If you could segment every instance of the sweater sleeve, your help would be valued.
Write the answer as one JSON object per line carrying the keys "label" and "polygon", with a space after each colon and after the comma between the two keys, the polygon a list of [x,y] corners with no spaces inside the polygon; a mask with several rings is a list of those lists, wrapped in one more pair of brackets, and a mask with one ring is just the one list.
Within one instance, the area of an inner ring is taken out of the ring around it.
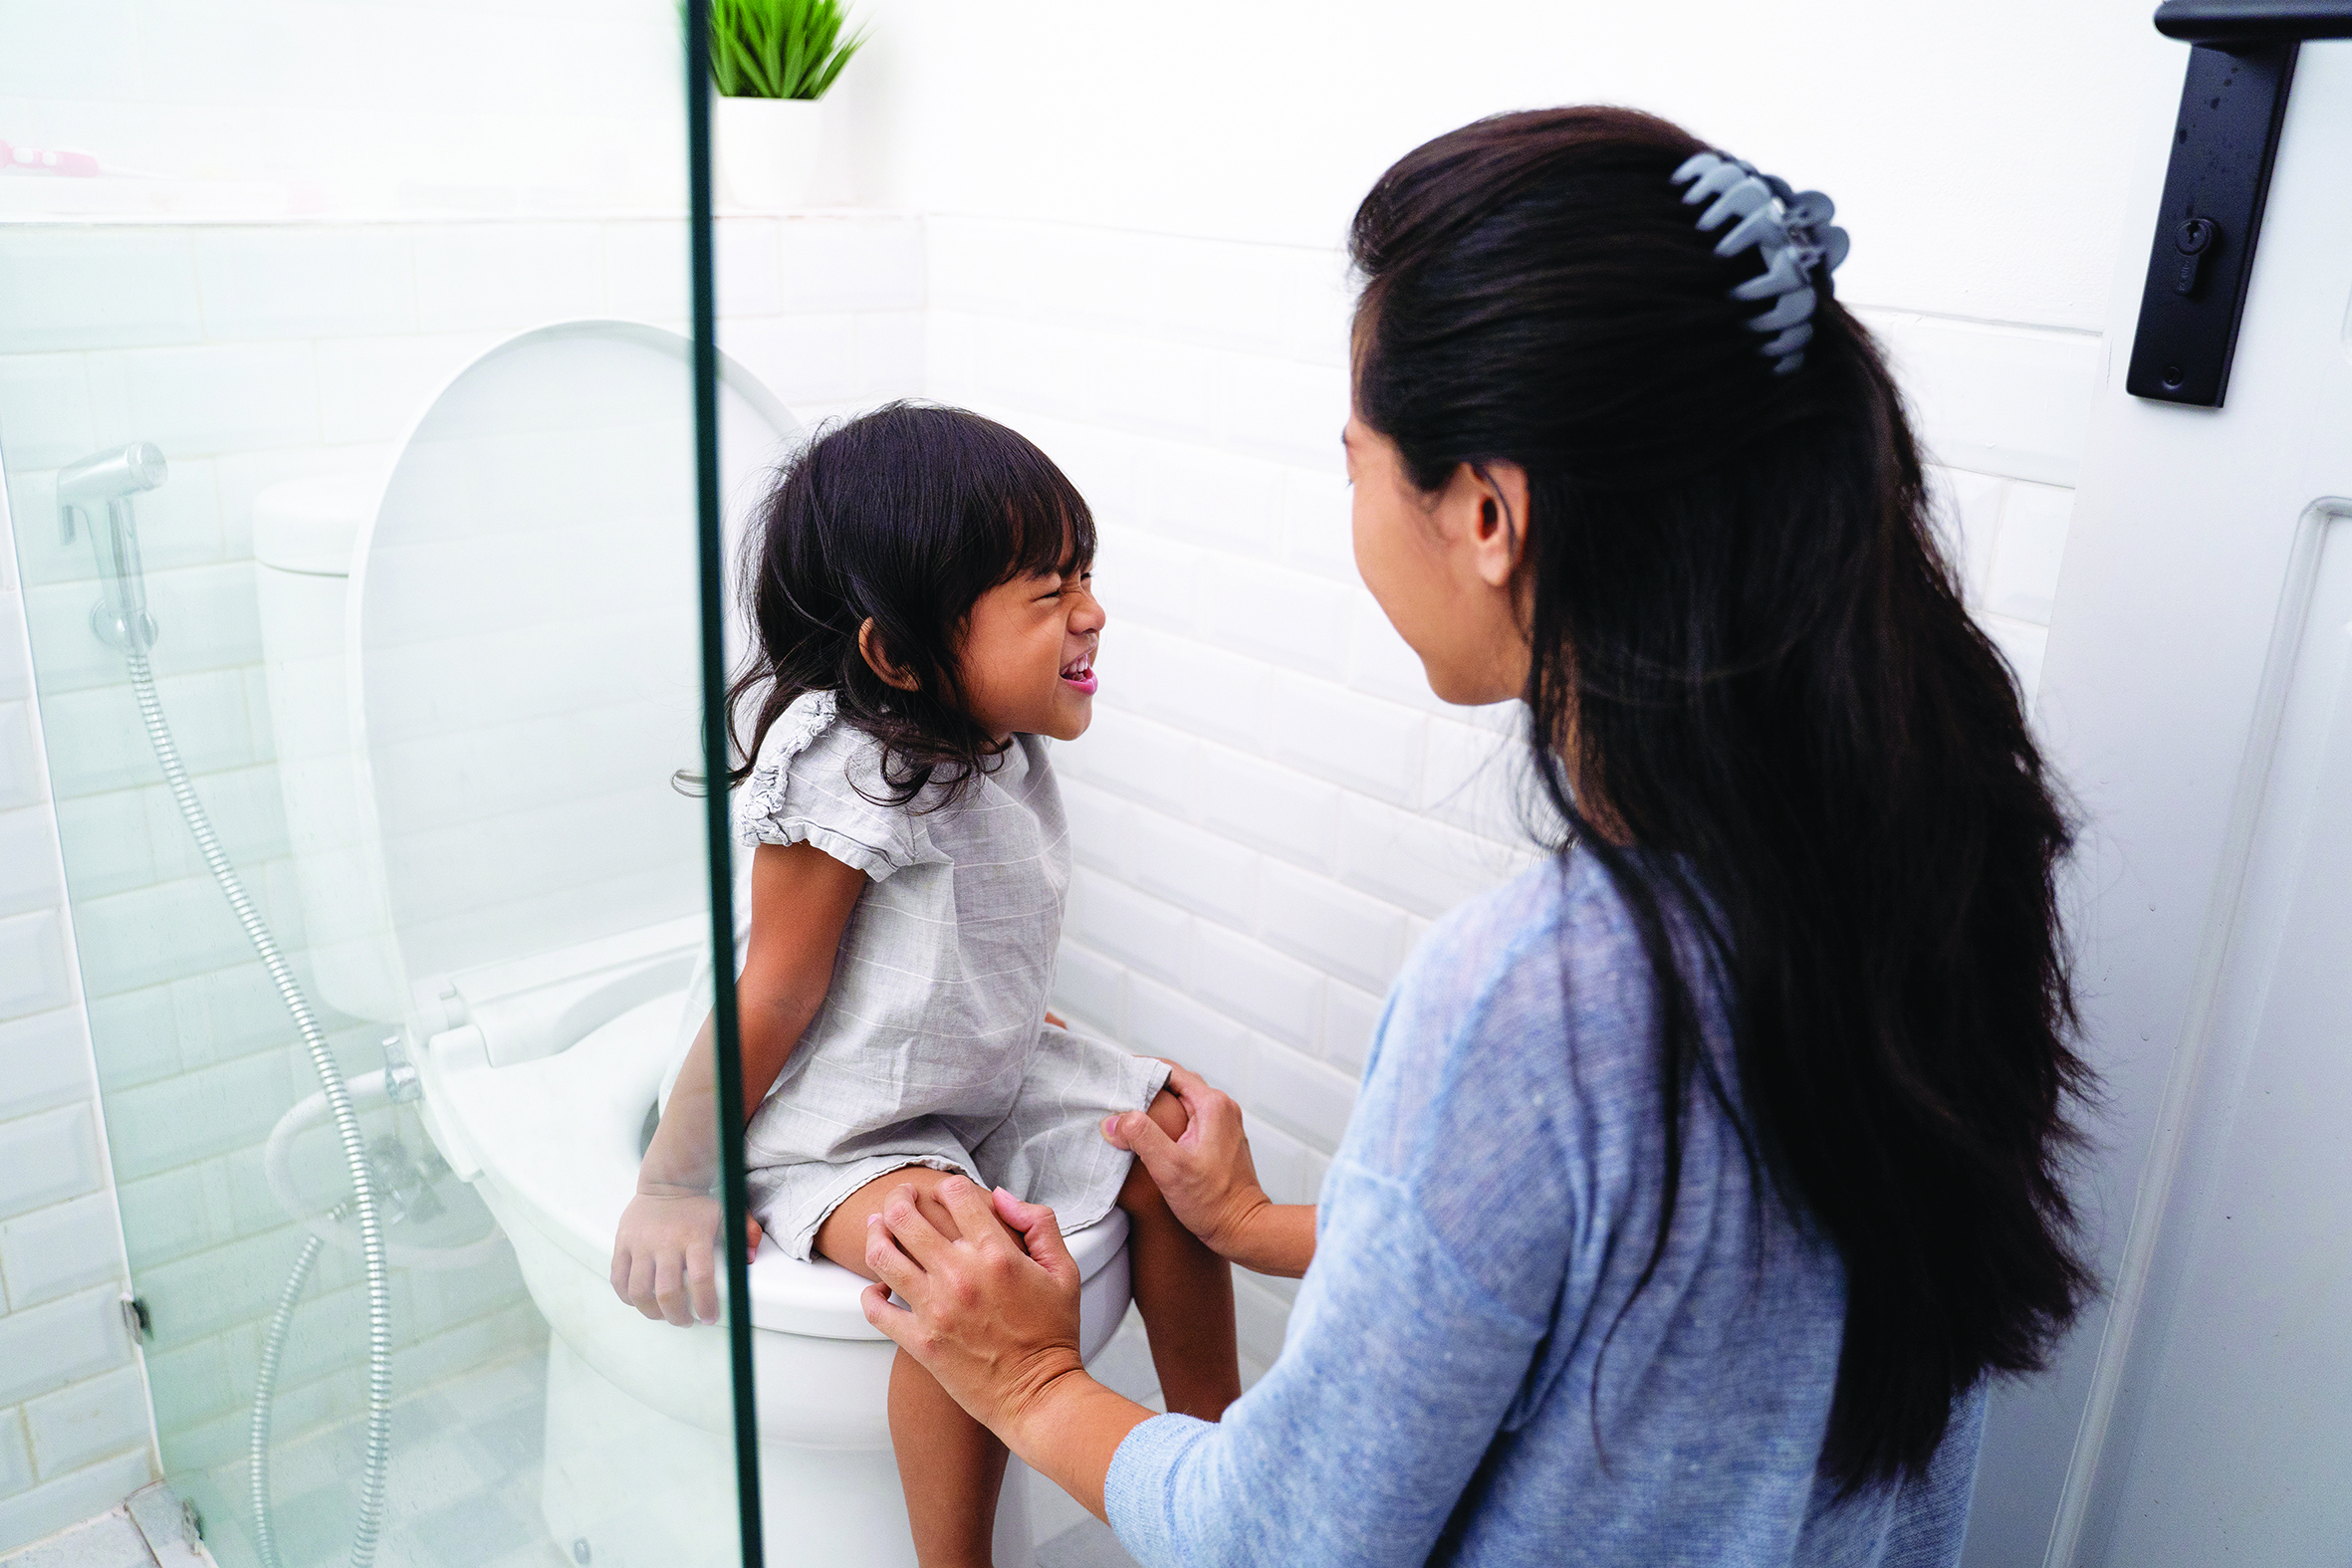
{"label": "sweater sleeve", "polygon": [[1146,1568],[1232,1568],[1271,1563],[1343,1562],[1368,1568],[1425,1563],[1518,1393],[1544,1328],[1495,1303],[1451,1258],[1396,1184],[1359,1170],[1335,1169],[1324,1193],[1330,1212],[1311,1286],[1301,1291],[1281,1361],[1218,1425],[1166,1415],[1137,1426],[1115,1454],[1106,1484],[1107,1514],[1123,1545]]}
{"label": "sweater sleeve", "polygon": [[1277,1365],[1215,1425],[1168,1415],[1138,1425],[1117,1450],[1106,1480],[1106,1514],[1124,1546],[1145,1568],[1337,1562],[1369,1568],[1425,1563],[1523,1393],[1546,1335],[1577,1214],[1551,1119],[1494,1030],[1513,1026],[1492,1016],[1493,934],[1438,928],[1418,955],[1385,1010],[1357,1110],[1320,1196],[1317,1256],[1300,1289]]}

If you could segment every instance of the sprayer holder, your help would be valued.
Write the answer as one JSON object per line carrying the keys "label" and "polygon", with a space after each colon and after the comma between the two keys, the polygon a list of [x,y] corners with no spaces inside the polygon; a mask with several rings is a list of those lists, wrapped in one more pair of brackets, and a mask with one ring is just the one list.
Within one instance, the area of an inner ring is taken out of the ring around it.
{"label": "sprayer holder", "polygon": [[132,495],[160,486],[168,475],[162,452],[152,444],[141,442],[92,455],[58,472],[57,494],[62,542],[71,548],[79,527],[89,538],[102,586],[102,600],[92,608],[91,627],[102,642],[123,653],[142,655],[153,646],[159,627],[147,610]]}

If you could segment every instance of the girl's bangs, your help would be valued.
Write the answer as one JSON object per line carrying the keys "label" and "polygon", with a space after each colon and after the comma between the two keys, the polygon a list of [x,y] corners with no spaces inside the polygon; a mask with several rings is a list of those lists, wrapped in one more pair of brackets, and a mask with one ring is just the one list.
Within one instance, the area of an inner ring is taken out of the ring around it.
{"label": "girl's bangs", "polygon": [[1069,575],[1090,565],[1096,551],[1096,531],[1089,507],[1074,486],[1045,454],[1031,446],[1034,461],[1002,498],[997,513],[1002,532],[1000,558],[1006,563],[1000,581],[1043,575]]}

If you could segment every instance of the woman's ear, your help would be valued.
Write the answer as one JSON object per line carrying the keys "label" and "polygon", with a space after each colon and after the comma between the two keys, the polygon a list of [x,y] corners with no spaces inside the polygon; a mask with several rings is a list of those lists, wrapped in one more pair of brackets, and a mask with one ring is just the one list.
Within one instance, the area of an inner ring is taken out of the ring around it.
{"label": "woman's ear", "polygon": [[1498,460],[1479,465],[1468,474],[1473,486],[1477,512],[1468,539],[1478,576],[1490,586],[1501,588],[1512,580],[1524,556],[1529,508],[1529,488],[1526,470],[1516,463]]}
{"label": "woman's ear", "polygon": [[916,677],[890,660],[873,618],[869,616],[861,624],[858,634],[858,649],[861,656],[878,678],[894,689],[911,692],[918,690],[920,685]]}

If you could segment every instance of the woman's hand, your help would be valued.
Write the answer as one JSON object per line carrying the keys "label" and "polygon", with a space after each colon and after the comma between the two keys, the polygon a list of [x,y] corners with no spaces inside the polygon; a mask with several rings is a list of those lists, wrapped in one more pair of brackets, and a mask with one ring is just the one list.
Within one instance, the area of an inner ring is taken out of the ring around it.
{"label": "woman's hand", "polygon": [[[862,1294],[864,1316],[923,1365],[959,1404],[1035,1467],[1102,1517],[1104,1477],[1121,1440],[1153,1413],[1092,1381],[1079,1353],[1079,1275],[1052,1211],[954,1177],[938,1185],[934,1195],[951,1213],[962,1234],[950,1241],[919,1212],[911,1184],[889,1194],[879,1215],[869,1219],[865,1262],[880,1279]],[[893,1290],[908,1306],[891,1304]]]}
{"label": "woman's hand", "polygon": [[[1084,1372],[1079,1350],[1079,1274],[1051,1208],[1021,1203],[1001,1191],[989,1195],[967,1180],[955,1176],[938,1185],[936,1196],[954,1218],[962,1235],[949,1241],[918,1210],[912,1185],[894,1190],[867,1224],[866,1262],[882,1283],[866,1287],[862,1302],[867,1319],[914,1355],[974,1417],[998,1432],[1058,1381]],[[908,1306],[891,1305],[893,1290]]]}
{"label": "woman's hand", "polygon": [[[618,1296],[647,1317],[680,1326],[716,1323],[719,1314],[715,1246],[724,1212],[718,1200],[702,1190],[642,1188],[624,1210],[616,1234],[609,1280]],[[763,1236],[758,1221],[747,1217],[747,1238],[749,1250],[756,1251]]]}
{"label": "woman's hand", "polygon": [[1218,1254],[1259,1272],[1294,1277],[1303,1274],[1313,1251],[1312,1207],[1273,1205],[1258,1181],[1238,1103],[1191,1070],[1173,1064],[1167,1087],[1181,1099],[1189,1118],[1182,1136],[1172,1140],[1145,1113],[1131,1112],[1107,1118],[1102,1135],[1114,1146],[1131,1151],[1146,1168],[1176,1218]]}

